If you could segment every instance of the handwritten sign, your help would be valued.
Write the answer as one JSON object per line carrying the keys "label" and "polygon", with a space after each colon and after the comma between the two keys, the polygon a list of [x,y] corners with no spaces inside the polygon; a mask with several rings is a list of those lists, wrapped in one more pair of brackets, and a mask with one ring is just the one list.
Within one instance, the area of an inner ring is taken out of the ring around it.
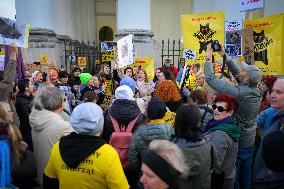
{"label": "handwritten sign", "polygon": [[107,41],[105,42],[101,42],[101,48],[102,62],[110,61],[114,61],[116,58],[117,42],[111,41]]}
{"label": "handwritten sign", "polygon": [[184,48],[183,57],[184,58],[188,60],[195,60],[196,58],[196,52],[188,49]]}
{"label": "handwritten sign", "polygon": [[121,68],[123,67],[134,63],[134,56],[133,35],[131,34],[128,35],[122,38],[117,41],[117,59],[118,67]]}

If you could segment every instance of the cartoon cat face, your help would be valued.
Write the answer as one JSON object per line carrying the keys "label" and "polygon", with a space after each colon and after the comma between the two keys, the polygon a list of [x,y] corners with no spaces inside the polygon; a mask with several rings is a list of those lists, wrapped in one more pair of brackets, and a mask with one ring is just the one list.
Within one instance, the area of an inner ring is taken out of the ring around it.
{"label": "cartoon cat face", "polygon": [[208,23],[204,26],[203,27],[200,23],[200,32],[205,35],[209,32],[210,28],[209,27],[209,23]]}
{"label": "cartoon cat face", "polygon": [[259,33],[255,33],[257,32],[253,31],[254,41],[256,43],[261,43],[265,38],[264,30],[263,30]]}

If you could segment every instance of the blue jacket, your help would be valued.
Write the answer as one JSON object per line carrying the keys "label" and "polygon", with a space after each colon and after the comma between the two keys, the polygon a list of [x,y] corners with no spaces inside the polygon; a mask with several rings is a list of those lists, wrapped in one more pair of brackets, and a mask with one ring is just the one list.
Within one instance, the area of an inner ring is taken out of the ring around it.
{"label": "blue jacket", "polygon": [[277,111],[277,110],[271,107],[259,113],[257,117],[257,124],[260,129],[264,132],[271,126],[273,117],[276,115]]}
{"label": "blue jacket", "polygon": [[[258,182],[262,182],[268,175],[268,170],[264,163],[262,155],[263,151],[263,148],[262,143],[261,143],[255,159],[253,169],[253,179],[254,183]],[[268,130],[267,128],[266,134],[267,134],[280,129],[281,125],[281,121],[283,125],[284,123],[284,110],[282,110],[277,113],[272,120],[272,124]],[[281,150],[280,148],[279,150]]]}

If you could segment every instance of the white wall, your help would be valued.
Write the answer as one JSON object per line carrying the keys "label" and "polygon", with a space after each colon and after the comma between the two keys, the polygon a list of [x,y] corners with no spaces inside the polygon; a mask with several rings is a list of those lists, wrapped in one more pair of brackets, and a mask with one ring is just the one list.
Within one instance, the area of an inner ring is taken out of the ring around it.
{"label": "white wall", "polygon": [[267,16],[272,15],[278,13],[282,13],[280,12],[284,13],[284,0],[265,0],[264,16]]}
{"label": "white wall", "polygon": [[150,0],[117,0],[117,30],[126,29],[140,29],[151,30],[150,10],[151,4]]}
{"label": "white wall", "polygon": [[1,6],[0,17],[2,17],[12,19],[14,20],[15,19],[16,11],[15,4],[15,0],[0,0],[0,8]]}

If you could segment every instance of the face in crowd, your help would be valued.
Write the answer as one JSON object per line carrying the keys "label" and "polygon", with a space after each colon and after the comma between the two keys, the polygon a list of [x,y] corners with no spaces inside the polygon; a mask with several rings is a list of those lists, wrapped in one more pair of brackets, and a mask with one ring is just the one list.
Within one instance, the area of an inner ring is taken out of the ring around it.
{"label": "face in crowd", "polygon": [[108,65],[104,65],[103,69],[103,73],[107,75],[110,74],[110,67]]}
{"label": "face in crowd", "polygon": [[40,84],[41,83],[43,82],[43,77],[41,72],[39,72],[34,79],[34,81],[35,81]]}
{"label": "face in crowd", "polygon": [[139,69],[136,65],[133,69],[133,74],[135,77],[138,72]]}
{"label": "face in crowd", "polygon": [[197,75],[196,80],[196,84],[199,86],[203,86],[205,79],[204,81],[204,77],[201,73],[200,75]]}
{"label": "face in crowd", "polygon": [[160,177],[155,174],[146,164],[142,163],[142,165],[141,169],[143,173],[142,177],[140,178],[140,182],[144,185],[144,189],[167,189],[168,187],[168,186],[164,181],[160,179]]}
{"label": "face in crowd", "polygon": [[284,108],[284,79],[278,79],[274,84],[272,89],[271,96],[271,107],[272,107],[278,110],[283,110]]}
{"label": "face in crowd", "polygon": [[98,77],[97,76],[93,76],[91,80],[93,80],[93,86],[94,86],[98,88],[100,86],[100,82]]}
{"label": "face in crowd", "polygon": [[130,77],[134,76],[133,75],[133,73],[132,69],[127,69],[125,72],[125,76]]}
{"label": "face in crowd", "polygon": [[58,76],[54,74],[50,74],[52,75],[49,75],[49,79],[50,83],[55,84],[58,82]]}
{"label": "face in crowd", "polygon": [[218,121],[218,120],[222,120],[232,115],[234,111],[233,110],[229,110],[228,107],[228,103],[226,102],[216,102],[212,105],[213,111],[213,115],[214,119]]}
{"label": "face in crowd", "polygon": [[166,59],[164,62],[164,63],[166,67],[170,67],[171,63],[171,60],[170,59]]}
{"label": "face in crowd", "polygon": [[161,73],[161,71],[158,67],[155,72],[156,77],[158,78],[160,73]]}
{"label": "face in crowd", "polygon": [[29,81],[29,85],[30,86],[26,87],[26,91],[29,93],[33,93],[35,89],[34,88],[34,82],[32,78],[30,78]]}
{"label": "face in crowd", "polygon": [[160,82],[166,80],[165,77],[164,73],[162,72],[160,72],[158,76],[158,82]]}
{"label": "face in crowd", "polygon": [[144,71],[140,69],[137,74],[137,80],[141,81],[145,81],[145,76],[146,76]]}
{"label": "face in crowd", "polygon": [[81,72],[80,71],[79,69],[78,69],[74,71],[73,74],[74,77],[79,77]]}

